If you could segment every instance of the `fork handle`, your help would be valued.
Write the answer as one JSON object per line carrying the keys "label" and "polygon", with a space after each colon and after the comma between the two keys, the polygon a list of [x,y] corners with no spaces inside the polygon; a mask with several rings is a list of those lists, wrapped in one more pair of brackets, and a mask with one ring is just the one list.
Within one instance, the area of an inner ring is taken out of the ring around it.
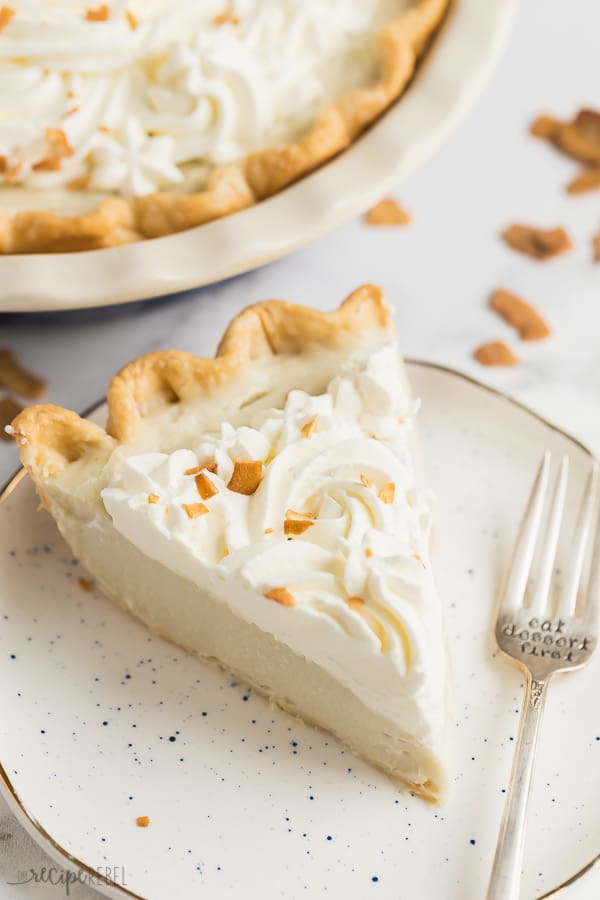
{"label": "fork handle", "polygon": [[526,684],[524,705],[521,716],[508,792],[486,900],[519,900],[524,845],[526,812],[530,792],[536,747],[540,733],[548,681],[532,679],[529,675]]}

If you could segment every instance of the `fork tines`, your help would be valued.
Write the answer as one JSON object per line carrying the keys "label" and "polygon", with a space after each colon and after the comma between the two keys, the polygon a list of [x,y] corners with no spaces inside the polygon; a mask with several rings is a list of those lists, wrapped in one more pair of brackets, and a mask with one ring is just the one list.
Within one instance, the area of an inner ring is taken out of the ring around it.
{"label": "fork tines", "polygon": [[551,456],[547,451],[541,461],[519,532],[499,611],[503,615],[514,613],[525,606],[531,614],[567,617],[582,616],[591,623],[597,614],[600,590],[600,530],[598,526],[598,508],[600,492],[600,480],[598,462],[593,463],[587,478],[576,521],[566,569],[559,585],[555,564],[563,520],[569,473],[569,458],[564,456],[558,466],[551,492],[550,485]]}

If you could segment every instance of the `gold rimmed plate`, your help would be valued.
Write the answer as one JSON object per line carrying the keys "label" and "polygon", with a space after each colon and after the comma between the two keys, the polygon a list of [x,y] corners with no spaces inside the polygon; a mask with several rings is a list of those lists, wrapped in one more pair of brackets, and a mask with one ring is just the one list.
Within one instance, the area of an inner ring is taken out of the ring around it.
{"label": "gold rimmed plate", "polygon": [[[414,391],[422,400],[421,437],[428,472],[437,495],[434,561],[439,588],[447,606],[447,634],[454,676],[452,790],[447,804],[438,809],[398,792],[386,778],[355,758],[332,738],[277,711],[229,677],[155,637],[79,579],[86,578],[38,504],[29,479],[19,474],[10,482],[0,506],[0,694],[3,712],[0,723],[0,773],[5,793],[35,837],[66,863],[93,870],[124,866],[126,884],[101,887],[116,896],[193,896],[261,898],[331,895],[352,898],[442,897],[446,900],[473,900],[485,894],[511,762],[521,700],[520,674],[496,656],[490,632],[493,605],[531,479],[543,450],[569,455],[573,484],[571,518],[592,456],[584,446],[513,401],[451,370],[418,362],[408,364]],[[527,900],[551,895],[564,883],[583,876],[599,849],[600,719],[594,699],[600,673],[600,654],[585,671],[556,685],[549,699],[532,800],[523,888]],[[149,828],[135,827],[140,815],[150,816]],[[98,406],[92,417],[102,419],[105,410]]]}

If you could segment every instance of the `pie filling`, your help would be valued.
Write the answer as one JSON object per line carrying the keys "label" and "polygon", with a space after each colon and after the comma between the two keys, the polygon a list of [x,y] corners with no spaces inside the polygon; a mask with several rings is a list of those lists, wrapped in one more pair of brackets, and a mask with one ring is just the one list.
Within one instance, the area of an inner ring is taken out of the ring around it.
{"label": "pie filling", "polygon": [[170,452],[142,452],[123,446],[114,452],[108,466],[109,480],[100,497],[115,529],[142,553],[190,581],[243,618],[326,670],[368,707],[435,752],[441,746],[445,715],[445,657],[439,607],[428,559],[431,495],[421,487],[414,446],[414,429],[417,404],[412,401],[403,378],[395,342],[386,341],[350,354],[321,394],[292,388],[277,409],[259,400],[249,405],[247,417],[208,432],[198,428],[196,440]]}
{"label": "pie filling", "polygon": [[102,194],[141,195],[157,191],[189,192],[201,189],[214,166],[235,160],[257,149],[289,143],[307,131],[321,106],[352,88],[368,85],[377,77],[376,32],[408,5],[406,0],[288,0],[133,0],[98,3],[93,0],[11,0],[0,18],[0,184],[47,190],[69,188]]}

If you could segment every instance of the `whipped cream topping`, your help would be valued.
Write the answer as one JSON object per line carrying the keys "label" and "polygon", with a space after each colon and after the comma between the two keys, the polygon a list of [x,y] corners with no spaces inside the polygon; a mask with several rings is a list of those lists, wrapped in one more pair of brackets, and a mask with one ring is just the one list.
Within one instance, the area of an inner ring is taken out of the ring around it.
{"label": "whipped cream topping", "polygon": [[[115,528],[145,554],[192,581],[244,618],[325,668],[367,704],[428,743],[438,739],[443,723],[443,653],[439,609],[428,558],[432,498],[420,485],[414,455],[414,421],[417,409],[404,384],[395,343],[388,342],[368,353],[355,352],[318,397],[297,389],[290,390],[283,408],[259,410],[246,425],[223,424],[219,433],[202,435],[196,446],[167,453],[127,454],[126,450],[116,451],[111,464],[112,476],[101,497]],[[234,471],[250,461],[262,465],[262,477],[253,493],[245,494],[229,488]]]}
{"label": "whipped cream topping", "polygon": [[158,190],[192,190],[202,186],[214,165],[234,160],[258,148],[289,142],[306,130],[323,104],[353,87],[368,84],[375,76],[375,32],[405,5],[399,0],[253,0],[85,0],[12,0],[0,27],[0,183],[46,189],[68,186],[135,196]]}

